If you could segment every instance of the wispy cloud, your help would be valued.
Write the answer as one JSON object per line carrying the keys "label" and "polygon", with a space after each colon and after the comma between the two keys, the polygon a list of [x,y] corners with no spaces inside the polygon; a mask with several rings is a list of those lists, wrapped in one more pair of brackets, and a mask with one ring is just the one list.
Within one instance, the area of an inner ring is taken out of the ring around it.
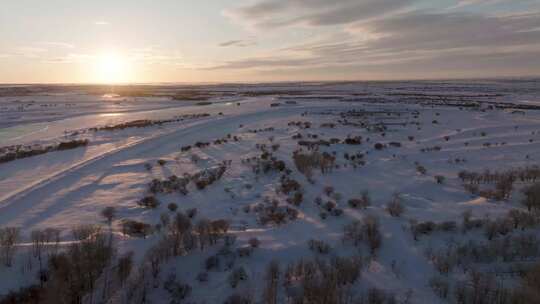
{"label": "wispy cloud", "polygon": [[230,41],[226,41],[219,44],[220,47],[247,47],[252,46],[258,44],[254,41],[248,40],[228,40]]}
{"label": "wispy cloud", "polygon": [[[502,68],[511,68],[517,64],[527,66],[525,58],[530,61],[536,55],[540,59],[540,12],[499,16],[490,16],[463,12],[445,13],[430,13],[423,11],[410,11],[395,14],[392,18],[372,18],[349,23],[342,28],[349,33],[348,39],[343,39],[343,35],[338,34],[323,41],[296,44],[286,48],[276,49],[269,54],[224,62],[209,69],[254,69],[258,70],[285,69],[308,69],[321,68],[348,69],[352,67],[389,70],[396,66],[419,64],[427,70],[442,66],[449,67],[453,64],[461,64],[465,62],[472,68],[488,62],[494,67]],[[540,61],[537,59],[530,62]]]}
{"label": "wispy cloud", "polygon": [[72,49],[76,47],[73,44],[65,42],[43,41],[45,42],[42,42],[36,43],[40,45],[53,47],[60,48]]}
{"label": "wispy cloud", "polygon": [[94,24],[95,25],[99,26],[103,26],[110,25],[110,23],[106,21],[102,20],[97,20],[99,21],[95,21]]}
{"label": "wispy cloud", "polygon": [[249,5],[242,6],[227,10],[223,13],[228,17],[240,22],[246,23],[259,28],[278,28],[287,26],[300,24],[313,26],[345,24],[361,20],[365,20],[390,14],[409,7],[415,0],[402,0],[398,1],[392,0],[344,0],[338,1],[316,0],[263,0]]}

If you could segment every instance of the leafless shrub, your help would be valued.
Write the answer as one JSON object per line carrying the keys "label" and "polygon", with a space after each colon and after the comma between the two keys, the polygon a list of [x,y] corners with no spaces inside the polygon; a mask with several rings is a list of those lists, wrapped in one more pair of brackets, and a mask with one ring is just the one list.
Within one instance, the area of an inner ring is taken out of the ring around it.
{"label": "leafless shrub", "polygon": [[116,210],[114,207],[110,206],[109,207],[105,207],[101,212],[102,217],[104,217],[108,224],[109,225],[113,224],[112,223],[112,222],[116,216]]}
{"label": "leafless shrub", "polygon": [[251,247],[254,248],[258,248],[260,246],[260,242],[259,239],[255,238],[250,238],[248,242]]}
{"label": "leafless shrub", "polygon": [[473,219],[471,210],[467,210],[462,213],[462,223],[463,231],[465,232],[471,230],[471,229],[480,228],[484,225],[484,221],[481,219]]}
{"label": "leafless shrub", "polygon": [[207,271],[209,270],[218,269],[220,266],[220,260],[218,256],[214,255],[209,257],[205,260],[205,267]]}
{"label": "leafless shrub", "polygon": [[154,209],[158,207],[160,204],[160,202],[153,196],[147,196],[142,199],[138,201],[138,205],[142,207]]}
{"label": "leafless shrub", "polygon": [[369,196],[369,192],[366,190],[362,192],[362,194],[361,198],[355,198],[349,199],[348,203],[350,207],[355,208],[365,209],[369,206],[371,205],[371,200]]}
{"label": "leafless shrub", "polygon": [[227,298],[223,303],[226,304],[251,304],[254,302],[253,301],[252,297],[248,295],[235,293]]}
{"label": "leafless shrub", "polygon": [[195,215],[196,217],[198,211],[197,208],[191,208],[186,210],[186,215],[191,219],[195,218]]}
{"label": "leafless shrub", "polygon": [[197,276],[196,280],[202,283],[208,282],[209,278],[208,272],[200,272]]}
{"label": "leafless shrub", "polygon": [[449,292],[449,284],[448,280],[444,278],[439,276],[434,276],[436,277],[432,277],[429,281],[429,285],[432,289],[436,295],[443,299],[447,299]]}
{"label": "leafless shrub", "polygon": [[441,250],[430,257],[433,264],[436,270],[441,274],[448,274],[455,267],[457,263],[457,259],[455,254],[451,251],[445,251]]}
{"label": "leafless shrub", "polygon": [[433,177],[436,179],[434,180],[438,183],[436,184],[443,184],[445,180],[445,177],[441,175],[437,175]]}
{"label": "leafless shrub", "polygon": [[170,274],[164,283],[164,288],[170,295],[171,299],[169,303],[172,304],[181,304],[184,300],[190,296],[192,289],[190,285],[179,282],[176,279],[176,274]]}
{"label": "leafless shrub", "polygon": [[259,212],[259,222],[263,225],[270,223],[274,223],[278,225],[285,223],[288,220],[292,221],[297,219],[298,215],[298,211],[295,209],[288,206],[279,206],[277,200],[270,205],[263,208]]}
{"label": "leafless shrub", "polygon": [[51,257],[49,260],[49,267],[50,277],[45,286],[44,295],[44,303],[81,303],[86,294],[92,294],[96,286],[96,281],[110,262],[114,254],[114,249],[111,244],[107,239],[106,235],[101,232],[99,227],[90,225],[73,228],[72,235],[77,242],[70,243],[67,251]]}
{"label": "leafless shrub", "polygon": [[270,262],[266,268],[265,277],[265,283],[263,293],[263,304],[278,304],[278,291],[280,275],[280,268],[278,262],[274,260],[274,261]]}
{"label": "leafless shrub", "polygon": [[391,293],[385,291],[381,289],[375,288],[370,288],[367,293],[367,303],[372,304],[391,304],[396,303],[395,295]]}
{"label": "leafless shrub", "polygon": [[167,179],[164,180],[154,179],[149,183],[148,188],[149,192],[153,194],[162,193],[170,193],[179,192],[182,194],[186,195],[188,192],[186,188],[190,181],[190,176],[182,177],[177,177],[176,175],[172,175]]}
{"label": "leafless shrub", "polygon": [[363,221],[354,221],[344,227],[343,240],[352,242],[356,246],[360,245],[363,241],[368,246],[372,255],[375,255],[377,250],[380,248],[382,241],[382,236],[379,230],[379,223],[377,218],[371,215],[365,217]]}
{"label": "leafless shrub", "polygon": [[152,230],[152,228],[149,224],[132,220],[126,219],[121,222],[122,232],[124,235],[135,236],[146,238],[147,235],[151,234]]}
{"label": "leafless shrub", "polygon": [[281,179],[281,185],[280,189],[284,194],[288,194],[294,191],[298,191],[301,189],[301,185],[296,180],[286,177]]}
{"label": "leafless shrub", "polygon": [[242,248],[237,248],[236,253],[238,257],[250,257],[253,251],[253,248],[251,247],[240,247]]}
{"label": "leafless shrub", "polygon": [[401,197],[398,193],[394,193],[390,202],[387,204],[386,209],[387,211],[391,216],[398,217],[405,211],[405,207],[403,206]]}
{"label": "leafless shrub", "polygon": [[308,241],[308,245],[310,250],[320,254],[327,254],[329,253],[331,249],[330,245],[325,242],[321,240],[318,240],[312,239]]}
{"label": "leafless shrub", "polygon": [[422,234],[428,235],[435,231],[440,231],[451,232],[457,230],[457,225],[455,221],[448,221],[437,223],[431,221],[419,222],[411,219],[410,224],[410,229],[412,233],[415,240],[418,240],[418,236]]}
{"label": "leafless shrub", "polygon": [[525,304],[540,303],[540,264],[536,262],[526,273],[521,280],[520,285],[517,289],[513,297],[514,303],[523,303]]}
{"label": "leafless shrub", "polygon": [[232,288],[236,288],[240,282],[243,282],[248,280],[248,276],[247,273],[243,267],[239,267],[232,271],[232,272],[229,277],[229,283]]}
{"label": "leafless shrub", "polygon": [[337,207],[337,204],[335,202],[331,201],[327,201],[324,205],[323,207],[327,212],[331,212],[333,209]]}
{"label": "leafless shrub", "polygon": [[310,177],[313,175],[312,170],[315,168],[319,168],[322,174],[328,173],[334,168],[335,164],[335,157],[328,153],[324,152],[322,154],[316,151],[306,154],[296,151],[293,155],[293,160],[298,171],[305,175],[305,176]]}
{"label": "leafless shrub", "polygon": [[479,271],[471,271],[466,282],[459,282],[454,289],[454,298],[457,303],[470,304],[476,303],[480,304],[499,303],[510,303],[511,292],[506,288],[491,274],[478,272]]}
{"label": "leafless shrub", "polygon": [[512,229],[512,224],[508,219],[504,218],[498,218],[500,219],[489,220],[489,219],[484,222],[484,229],[485,235],[488,240],[490,240],[499,235],[505,235],[509,233]]}
{"label": "leafless shrub", "polygon": [[529,211],[540,211],[540,182],[527,187],[523,190],[525,197],[522,201],[522,203],[528,210]]}
{"label": "leafless shrub", "polygon": [[303,196],[302,192],[298,191],[294,193],[293,196],[287,199],[287,202],[296,206],[300,206],[303,200]]}
{"label": "leafless shrub", "polygon": [[172,211],[170,212],[175,212],[177,210],[178,206],[176,203],[172,203],[172,202],[167,205],[168,210]]}
{"label": "leafless shrub", "polygon": [[119,282],[122,287],[125,282],[126,280],[129,276],[132,270],[133,266],[133,253],[134,252],[130,251],[118,259],[117,267],[116,270]]}
{"label": "leafless shrub", "polygon": [[285,286],[288,297],[292,299],[293,303],[312,303],[316,304],[331,303],[345,303],[349,296],[348,292],[351,285],[358,280],[360,274],[361,266],[358,259],[353,258],[335,258],[330,263],[322,260],[310,261],[300,261],[289,265],[285,272]]}
{"label": "leafless shrub", "polygon": [[522,211],[518,209],[513,209],[508,212],[506,217],[512,224],[514,229],[518,229],[524,230],[527,228],[532,228],[538,225],[539,223],[539,219],[534,215],[529,212]]}

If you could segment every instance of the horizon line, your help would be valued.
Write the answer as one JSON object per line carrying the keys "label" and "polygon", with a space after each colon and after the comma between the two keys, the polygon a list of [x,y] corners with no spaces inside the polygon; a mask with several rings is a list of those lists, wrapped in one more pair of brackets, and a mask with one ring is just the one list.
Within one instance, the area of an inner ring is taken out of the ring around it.
{"label": "horizon line", "polygon": [[424,78],[420,77],[416,78],[375,79],[369,79],[317,80],[293,80],[271,81],[227,81],[221,82],[217,81],[213,82],[188,82],[176,81],[154,82],[125,82],[111,83],[89,82],[5,82],[0,82],[0,86],[24,86],[37,85],[80,86],[131,86],[154,85],[219,85],[242,84],[256,85],[257,84],[283,84],[306,83],[337,83],[348,82],[352,83],[357,82],[396,82],[419,81],[451,81],[474,80],[489,80],[524,79],[533,79],[540,78],[540,75],[525,75],[515,76],[498,76],[476,77],[442,77]]}

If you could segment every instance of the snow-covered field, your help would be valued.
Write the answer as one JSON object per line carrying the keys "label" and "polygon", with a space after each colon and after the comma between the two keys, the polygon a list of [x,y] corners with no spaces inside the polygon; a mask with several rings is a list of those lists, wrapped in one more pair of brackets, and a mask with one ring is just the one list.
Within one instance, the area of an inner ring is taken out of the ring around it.
{"label": "snow-covered field", "polygon": [[[18,288],[41,283],[37,274],[40,268],[31,234],[49,228],[60,229],[59,251],[68,250],[75,242],[71,229],[83,225],[99,225],[106,236],[110,228],[101,213],[105,207],[114,207],[116,212],[112,225],[112,242],[117,251],[82,298],[89,303],[172,303],[223,303],[233,294],[253,298],[256,303],[272,303],[268,264],[277,260],[280,270],[275,283],[276,303],[292,303],[293,297],[309,296],[307,266],[288,269],[289,264],[314,260],[335,262],[329,271],[315,270],[315,290],[333,289],[328,281],[338,256],[351,265],[337,269],[338,282],[344,270],[358,267],[359,277],[337,286],[344,302],[307,301],[303,303],[375,303],[374,297],[394,297],[401,303],[457,303],[460,287],[475,289],[469,283],[475,271],[494,275],[495,285],[510,288],[519,284],[518,266],[534,262],[540,257],[538,214],[531,213],[530,225],[497,224],[510,222],[509,211],[530,214],[522,204],[522,190],[534,183],[530,180],[512,179],[512,188],[501,198],[487,192],[496,192],[497,179],[481,183],[475,191],[463,186],[470,183],[458,174],[463,171],[478,173],[527,169],[534,173],[540,160],[540,80],[338,83],[296,83],[265,85],[166,86],[147,88],[144,96],[94,95],[79,87],[59,87],[12,92],[0,87],[0,146],[48,146],[71,140],[89,140],[86,146],[54,151],[0,163],[0,227],[20,228],[12,267],[0,266],[0,296]],[[489,257],[477,257],[485,252],[466,253],[465,244],[495,246],[493,242],[506,240],[506,247],[523,235],[531,235],[529,252],[518,257],[499,256],[492,250]],[[122,285],[115,276],[118,260],[132,250],[135,267]],[[126,219],[149,224],[145,238],[136,233],[126,233]],[[120,124],[141,120],[152,122],[140,127],[113,128]],[[209,228],[208,221],[227,220],[228,230]],[[172,99],[177,90],[186,91],[198,98]],[[160,204],[154,208],[139,204],[143,198]],[[368,223],[378,222],[377,232],[366,232]],[[48,257],[56,243],[49,241],[45,249]],[[392,204],[397,205],[398,216],[387,211]],[[447,283],[449,291],[445,298],[440,290]],[[191,226],[180,228],[188,216]],[[178,236],[180,245],[171,245]],[[499,229],[490,235],[492,225]],[[233,284],[235,274],[240,283]],[[189,246],[194,239],[199,245]],[[470,211],[471,219],[463,218]]]}

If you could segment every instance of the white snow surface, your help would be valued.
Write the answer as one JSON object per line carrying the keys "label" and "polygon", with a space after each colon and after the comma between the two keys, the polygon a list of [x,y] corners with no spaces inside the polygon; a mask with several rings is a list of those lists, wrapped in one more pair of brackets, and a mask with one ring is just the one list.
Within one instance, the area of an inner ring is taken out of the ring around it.
{"label": "white snow surface", "polygon": [[[428,285],[428,279],[437,273],[424,254],[425,250],[461,237],[460,233],[437,233],[414,242],[408,227],[410,220],[461,221],[461,213],[470,209],[476,218],[501,216],[513,208],[521,208],[519,185],[507,202],[495,202],[466,192],[457,176],[459,171],[503,170],[540,164],[540,110],[486,109],[491,102],[540,105],[540,96],[533,83],[487,81],[479,82],[447,82],[345,83],[203,86],[204,90],[236,92],[243,91],[277,91],[275,95],[248,96],[244,95],[212,97],[210,105],[199,105],[193,101],[178,102],[164,97],[129,97],[112,102],[99,96],[80,94],[45,94],[0,97],[0,146],[57,142],[63,140],[68,132],[79,131],[75,137],[88,139],[90,143],[87,147],[49,153],[0,164],[0,227],[15,226],[21,228],[22,243],[27,243],[32,230],[52,227],[62,229],[62,241],[71,241],[70,229],[81,224],[106,225],[99,213],[104,207],[113,206],[118,210],[118,219],[132,219],[157,225],[161,213],[167,213],[167,203],[175,202],[182,211],[197,207],[197,218],[226,219],[231,222],[231,233],[237,236],[236,247],[246,246],[250,238],[257,237],[262,243],[251,257],[241,258],[236,262],[247,269],[250,280],[238,289],[260,297],[264,270],[271,260],[278,260],[281,264],[317,256],[306,246],[309,239],[322,240],[330,244],[334,255],[348,256],[359,250],[341,240],[344,225],[369,214],[379,217],[383,240],[380,252],[363,270],[357,290],[378,287],[403,297],[412,289],[412,303],[446,303],[435,295]],[[284,195],[278,191],[280,174],[272,172],[257,177],[242,160],[260,154],[254,146],[280,144],[274,155],[294,171],[291,176],[302,184],[304,195],[297,220],[280,225],[260,225],[254,213],[244,213],[243,207],[260,203],[267,197],[286,204]],[[220,303],[235,291],[227,283],[228,272],[210,272],[209,282],[200,283],[195,278],[203,270],[205,259],[220,249],[217,245],[204,252],[196,251],[171,260],[163,268],[162,278],[173,272],[183,281],[194,287],[190,298],[197,303]],[[358,146],[339,144],[319,149],[335,153],[340,167],[325,175],[316,170],[313,185],[296,169],[291,156],[299,147],[292,135],[316,134],[322,139],[362,136],[364,142]],[[144,209],[135,203],[147,194],[147,185],[152,179],[197,172],[226,160],[232,162],[223,177],[203,190],[190,189],[189,194],[157,194],[161,204],[156,211]],[[13,267],[0,266],[0,294],[37,282],[35,272],[24,267],[30,257],[28,246],[21,244]],[[404,101],[396,92],[440,94],[451,96],[476,95],[472,99],[486,102],[478,109],[453,106],[421,104],[423,99]],[[394,123],[383,134],[337,123],[340,113],[349,110],[383,112],[369,117],[370,122]],[[142,128],[89,132],[89,128],[142,119],[169,119],[180,115],[210,113],[209,117],[193,119]],[[123,237],[118,220],[114,223],[115,241],[121,253],[133,250],[139,262],[160,236],[156,233],[146,239]],[[342,197],[336,204],[345,211],[341,217],[319,218],[320,208],[313,202],[317,196],[330,200],[323,192],[324,186],[332,186]],[[392,217],[384,210],[393,193],[400,193],[407,210],[401,217]],[[242,140],[181,152],[181,147],[199,142],[212,142],[229,134],[239,136]],[[364,189],[370,192],[372,203],[365,211],[347,206],[347,199],[360,196]],[[365,153],[365,165],[354,170],[342,156],[346,154]],[[158,287],[150,293],[153,303],[168,302],[166,291]],[[379,152],[372,147],[376,143],[401,142],[401,147],[389,147]],[[292,121],[311,121],[309,130],[287,125]],[[420,148],[440,146],[442,151],[421,152]],[[427,169],[427,175],[417,173],[415,161]],[[443,175],[446,179],[443,185],[435,183],[434,175]],[[336,128],[320,127],[324,123],[336,123]],[[385,112],[401,112],[400,116],[388,116]],[[280,94],[283,90],[300,92],[296,94]],[[272,131],[248,132],[272,127]],[[163,166],[157,164],[158,159],[167,161]],[[404,124],[413,121],[418,121],[420,125]],[[151,170],[145,169],[145,164],[152,164]],[[455,163],[456,157],[467,161]],[[193,162],[195,154],[201,160]],[[470,237],[482,237],[480,232]]]}

